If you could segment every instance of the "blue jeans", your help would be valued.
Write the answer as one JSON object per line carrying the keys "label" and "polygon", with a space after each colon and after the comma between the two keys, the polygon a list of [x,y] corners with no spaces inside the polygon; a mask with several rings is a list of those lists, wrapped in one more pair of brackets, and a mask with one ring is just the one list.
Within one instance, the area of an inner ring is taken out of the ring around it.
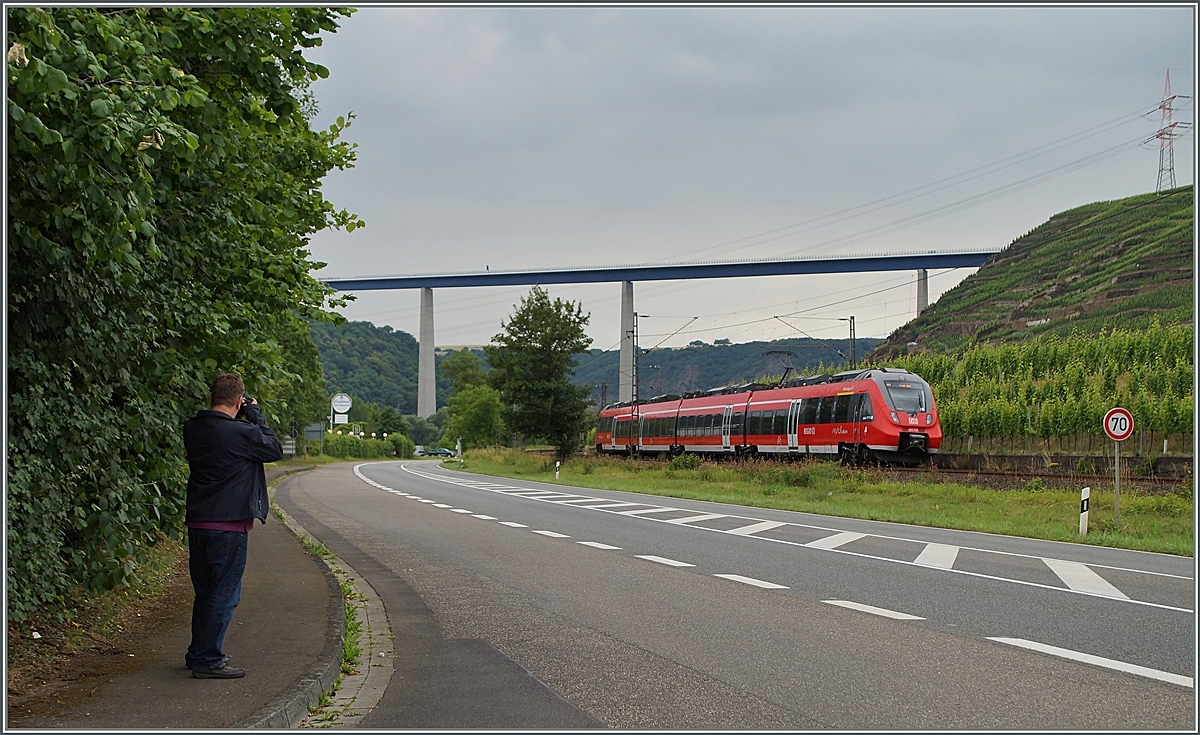
{"label": "blue jeans", "polygon": [[195,593],[192,617],[192,640],[185,658],[187,668],[195,670],[207,670],[221,667],[224,663],[223,642],[225,634],[240,599],[242,578],[247,558],[247,532],[242,532],[189,528],[189,570]]}

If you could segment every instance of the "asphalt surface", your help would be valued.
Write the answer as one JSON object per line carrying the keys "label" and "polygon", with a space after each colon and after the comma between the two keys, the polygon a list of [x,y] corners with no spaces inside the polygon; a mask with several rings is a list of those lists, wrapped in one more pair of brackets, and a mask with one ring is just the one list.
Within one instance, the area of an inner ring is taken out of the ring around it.
{"label": "asphalt surface", "polygon": [[43,702],[33,717],[9,710],[7,727],[129,730],[136,728],[221,728],[258,725],[285,726],[305,715],[306,698],[314,701],[319,691],[311,692],[313,680],[332,665],[334,676],[340,659],[340,620],[331,626],[331,614],[340,614],[341,598],[335,595],[325,568],[273,516],[250,532],[242,596],[223,646],[233,665],[246,669],[246,677],[232,680],[195,680],[183,662],[190,639],[190,606],[167,625],[129,650],[114,653],[125,663],[100,677],[88,677],[69,683],[56,694],[57,702]]}
{"label": "asphalt surface", "polygon": [[379,706],[361,724],[372,727],[625,727],[1050,728],[1054,729],[1191,728],[1194,724],[1194,560],[1000,536],[913,527],[483,477],[441,469],[431,461],[328,466],[280,483],[276,499],[306,528],[358,570],[380,593],[397,637],[396,672]]}

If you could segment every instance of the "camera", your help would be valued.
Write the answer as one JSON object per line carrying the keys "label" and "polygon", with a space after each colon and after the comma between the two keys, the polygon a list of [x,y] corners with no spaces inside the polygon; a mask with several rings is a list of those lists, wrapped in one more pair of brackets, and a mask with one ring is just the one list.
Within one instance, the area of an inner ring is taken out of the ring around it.
{"label": "camera", "polygon": [[252,397],[243,395],[241,405],[243,408],[250,405],[256,400]]}

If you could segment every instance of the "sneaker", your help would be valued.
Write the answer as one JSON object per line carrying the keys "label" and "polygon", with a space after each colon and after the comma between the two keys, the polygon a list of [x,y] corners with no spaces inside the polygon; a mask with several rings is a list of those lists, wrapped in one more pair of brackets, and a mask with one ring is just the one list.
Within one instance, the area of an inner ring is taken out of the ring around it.
{"label": "sneaker", "polygon": [[204,670],[193,670],[192,673],[193,678],[202,679],[229,679],[240,678],[245,675],[245,669],[223,665],[217,668]]}

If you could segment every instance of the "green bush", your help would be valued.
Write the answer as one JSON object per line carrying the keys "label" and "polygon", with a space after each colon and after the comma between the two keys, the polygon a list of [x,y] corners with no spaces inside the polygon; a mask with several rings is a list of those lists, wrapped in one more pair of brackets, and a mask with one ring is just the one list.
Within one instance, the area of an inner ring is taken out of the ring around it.
{"label": "green bush", "polygon": [[700,456],[693,454],[682,454],[673,458],[668,465],[668,471],[692,470],[696,470],[700,468],[702,464],[702,460]]}

